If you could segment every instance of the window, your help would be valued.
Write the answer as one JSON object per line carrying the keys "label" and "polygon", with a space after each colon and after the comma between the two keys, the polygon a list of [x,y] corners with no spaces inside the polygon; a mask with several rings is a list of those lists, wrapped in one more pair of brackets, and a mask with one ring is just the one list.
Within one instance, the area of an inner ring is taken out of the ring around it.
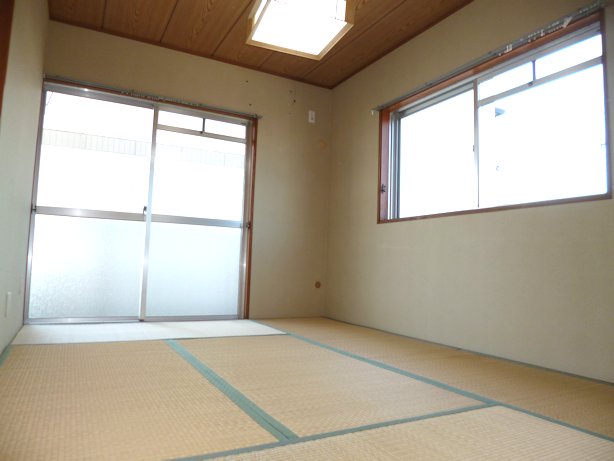
{"label": "window", "polygon": [[569,26],[572,31],[525,45],[523,49],[495,59],[383,109],[381,113],[381,151],[379,220],[383,221],[497,208],[556,203],[563,201],[607,198],[611,197],[606,122],[602,38],[598,24]]}
{"label": "window", "polygon": [[70,84],[47,82],[45,86],[39,150],[33,196],[32,237],[29,250],[27,321],[82,321],[196,318],[236,318],[247,310],[252,181],[253,177],[253,142],[257,121],[251,116],[229,114],[176,104],[153,97],[139,98],[92,88],[80,88]]}

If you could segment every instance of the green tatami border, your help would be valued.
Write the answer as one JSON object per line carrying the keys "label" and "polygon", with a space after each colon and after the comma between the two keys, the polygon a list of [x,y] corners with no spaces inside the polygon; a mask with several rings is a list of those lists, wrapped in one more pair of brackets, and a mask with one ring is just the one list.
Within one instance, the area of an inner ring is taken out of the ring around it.
{"label": "green tatami border", "polygon": [[247,447],[200,455],[178,458],[174,458],[167,461],[202,461],[221,457],[255,452],[308,442],[370,430],[425,420],[479,410],[491,407],[494,405],[483,404],[466,407],[423,415],[387,421],[323,433],[300,437],[295,439],[266,444]]}
{"label": "green tatami border", "polygon": [[234,387],[175,340],[164,340],[168,345],[194,368],[213,385],[224,394],[242,410],[264,429],[280,441],[284,441],[296,439],[299,437],[288,428],[264,411]]}
{"label": "green tatami border", "polygon": [[596,432],[550,417],[513,405],[458,388],[436,380],[401,369],[380,361],[362,356],[294,333],[275,327],[280,331],[284,331],[288,336],[351,358],[367,363],[376,367],[384,369],[440,388],[472,399],[480,401],[490,406],[501,406],[556,424],[593,436],[612,442],[614,442],[614,437]]}
{"label": "green tatami border", "polygon": [[8,344],[0,355],[0,367],[2,367],[2,366],[8,357],[10,353],[12,346]]}

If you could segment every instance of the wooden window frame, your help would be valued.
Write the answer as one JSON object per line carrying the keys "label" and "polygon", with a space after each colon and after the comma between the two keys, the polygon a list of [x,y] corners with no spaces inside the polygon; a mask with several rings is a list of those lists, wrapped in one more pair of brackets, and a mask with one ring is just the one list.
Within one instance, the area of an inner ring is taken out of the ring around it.
{"label": "wooden window frame", "polygon": [[[446,79],[384,107],[380,111],[379,124],[380,128],[379,139],[377,219],[378,224],[426,219],[439,217],[481,213],[513,209],[527,208],[550,205],[610,199],[612,198],[612,187],[611,154],[609,130],[609,108],[607,88],[607,64],[604,14],[601,10],[546,35],[529,42],[510,51],[487,60],[469,69],[453,74]],[[531,52],[561,38],[595,24],[599,24],[603,47],[602,60],[604,71],[604,79],[607,155],[606,159],[607,181],[607,192],[603,194],[541,201],[436,213],[424,215],[407,217],[389,217],[390,188],[395,185],[390,183],[390,175],[392,166],[390,160],[392,138],[391,134],[393,115],[409,106],[462,83],[475,80],[484,73]]]}
{"label": "wooden window frame", "polygon": [[8,65],[11,33],[14,8],[14,0],[0,0],[0,118],[2,113],[3,99],[4,90]]}

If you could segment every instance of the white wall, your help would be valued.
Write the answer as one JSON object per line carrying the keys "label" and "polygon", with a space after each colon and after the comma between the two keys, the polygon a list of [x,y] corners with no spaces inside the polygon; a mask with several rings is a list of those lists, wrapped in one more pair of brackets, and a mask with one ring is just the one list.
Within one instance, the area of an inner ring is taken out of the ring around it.
{"label": "white wall", "polygon": [[[47,2],[36,0],[15,0],[3,106],[0,118],[0,351],[9,343],[22,325],[27,246],[29,224],[33,169],[37,137],[45,42],[48,19]],[[12,301],[5,319],[5,297],[7,292],[12,292]]]}
{"label": "white wall", "polygon": [[[331,139],[332,96],[331,91],[246,69],[138,42],[51,21],[49,27],[45,73],[87,82],[140,91],[259,115],[256,171],[251,298],[251,318],[321,315],[324,306],[326,249],[329,147]],[[307,112],[310,108],[317,112],[317,124],[307,124]],[[319,290],[313,286],[317,279],[324,283]]]}
{"label": "white wall", "polygon": [[[327,315],[337,319],[614,382],[614,201],[608,200],[376,225],[378,170],[378,118],[370,110],[583,6],[588,0],[477,0],[428,31],[388,55],[334,89],[333,152],[331,166],[331,193],[328,270]],[[608,7],[608,56],[614,56],[614,7]],[[614,94],[613,78],[609,77],[609,93]]]}

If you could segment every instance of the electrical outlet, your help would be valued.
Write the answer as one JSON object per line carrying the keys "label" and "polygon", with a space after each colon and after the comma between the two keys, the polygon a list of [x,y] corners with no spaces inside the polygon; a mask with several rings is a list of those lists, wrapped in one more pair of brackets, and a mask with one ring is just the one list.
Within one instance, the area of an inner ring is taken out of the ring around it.
{"label": "electrical outlet", "polygon": [[9,310],[11,306],[12,302],[12,291],[11,293],[10,291],[6,293],[5,300],[4,316],[5,318],[8,317]]}
{"label": "electrical outlet", "polygon": [[314,124],[312,123],[316,123],[316,114],[315,110],[309,110],[308,113],[308,122]]}

